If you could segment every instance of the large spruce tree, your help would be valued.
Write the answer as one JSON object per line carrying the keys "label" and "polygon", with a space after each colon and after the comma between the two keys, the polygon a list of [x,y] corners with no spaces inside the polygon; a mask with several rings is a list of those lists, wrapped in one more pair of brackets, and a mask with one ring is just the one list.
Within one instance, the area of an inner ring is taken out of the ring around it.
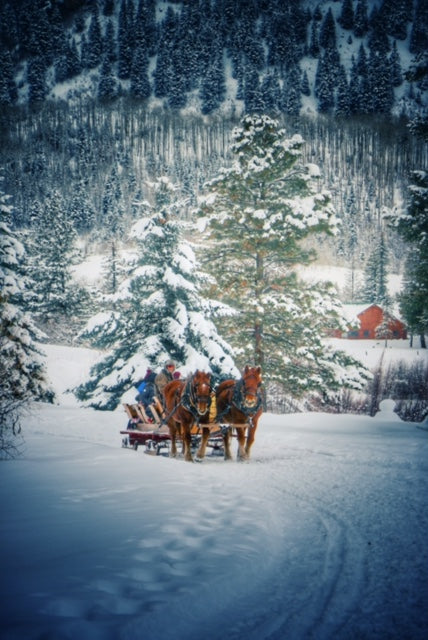
{"label": "large spruce tree", "polygon": [[401,310],[411,332],[420,336],[421,346],[426,349],[426,340],[425,335],[428,331],[428,191],[428,175],[426,171],[413,171],[412,182],[409,188],[409,199],[406,211],[387,216],[392,227],[409,243],[409,257],[406,264],[406,271],[404,279],[404,288],[400,296],[400,302]]}
{"label": "large spruce tree", "polygon": [[158,371],[168,358],[173,358],[184,375],[198,368],[213,372],[218,377],[236,374],[231,348],[219,335],[213,321],[214,315],[232,311],[204,297],[200,291],[208,278],[199,271],[191,245],[183,237],[183,226],[171,198],[173,193],[171,183],[166,179],[159,179],[155,185],[155,201],[152,207],[145,206],[144,215],[132,226],[131,235],[137,246],[137,256],[130,262],[127,276],[118,288],[117,295],[105,298],[111,307],[91,319],[80,337],[90,340],[94,346],[107,350],[103,359],[92,368],[89,380],[75,389],[76,396],[88,405],[101,410],[112,410],[117,406],[123,393],[144,376],[147,366]]}
{"label": "large spruce tree", "polygon": [[25,312],[25,297],[28,284],[24,271],[26,255],[25,248],[11,228],[11,207],[8,197],[0,187],[0,380],[0,458],[13,455],[17,436],[20,426],[20,414],[30,400],[50,400],[54,396],[48,389],[42,355],[36,342],[42,338],[28,313]]}
{"label": "large spruce tree", "polygon": [[309,287],[299,280],[294,267],[308,262],[315,256],[301,244],[309,235],[335,232],[336,220],[326,192],[316,189],[314,182],[318,174],[318,167],[301,164],[301,148],[304,141],[297,135],[288,140],[276,121],[266,116],[245,116],[233,136],[232,152],[235,160],[230,168],[223,169],[219,175],[206,185],[206,194],[201,198],[199,213],[206,225],[207,235],[204,254],[219,284],[219,290],[225,301],[239,309],[238,317],[228,324],[228,338],[237,349],[242,361],[262,365],[267,381],[281,383],[293,396],[305,391],[331,392],[343,385],[358,386],[363,382],[357,364],[344,354],[325,347],[322,338],[328,328],[343,326],[339,303],[332,285],[324,284]]}

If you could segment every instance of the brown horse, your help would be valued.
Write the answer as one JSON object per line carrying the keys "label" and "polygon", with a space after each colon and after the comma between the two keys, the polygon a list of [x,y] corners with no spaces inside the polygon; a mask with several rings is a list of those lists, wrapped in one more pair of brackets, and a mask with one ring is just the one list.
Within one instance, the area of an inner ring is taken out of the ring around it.
{"label": "brown horse", "polygon": [[[171,438],[171,450],[170,455],[174,458],[177,454],[176,441],[177,433],[182,436],[184,457],[188,461],[193,461],[191,450],[191,443],[192,427],[198,427],[201,422],[208,422],[209,411],[211,400],[211,375],[198,370],[186,380],[174,380],[165,385],[164,392],[168,426]],[[207,428],[203,428],[201,444],[196,455],[198,459],[202,459],[205,454],[206,445],[211,431]]]}
{"label": "brown horse", "polygon": [[[224,380],[218,387],[216,391],[216,403],[217,415],[216,419],[219,423],[233,425],[236,429],[238,441],[237,460],[249,460],[250,452],[254,440],[258,422],[263,410],[263,401],[261,388],[262,380],[260,367],[251,367],[247,365],[239,381],[231,380]],[[225,460],[232,460],[231,449],[231,428],[224,431]],[[245,432],[248,427],[248,434],[245,442]]]}

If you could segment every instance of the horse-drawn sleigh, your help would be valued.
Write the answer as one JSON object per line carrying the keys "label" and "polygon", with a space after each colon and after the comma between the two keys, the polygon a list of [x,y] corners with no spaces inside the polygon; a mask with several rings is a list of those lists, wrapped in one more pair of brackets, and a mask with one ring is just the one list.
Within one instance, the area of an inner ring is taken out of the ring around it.
{"label": "horse-drawn sleigh", "polygon": [[164,452],[173,457],[177,456],[177,440],[182,441],[182,449],[185,460],[193,462],[196,449],[196,460],[200,461],[205,457],[207,447],[211,448],[213,453],[223,453],[226,460],[232,459],[231,444],[232,435],[236,436],[238,441],[237,459],[244,460],[249,458],[258,422],[263,409],[261,368],[246,366],[240,380],[229,379],[220,383],[214,393],[211,386],[211,377],[209,373],[197,371],[185,380],[175,380],[167,384],[164,390],[164,408],[156,398],[149,410],[154,419],[149,419],[142,405],[124,405],[132,427],[120,432],[125,436],[121,444],[138,449],[139,445],[144,445],[148,453],[160,454]]}

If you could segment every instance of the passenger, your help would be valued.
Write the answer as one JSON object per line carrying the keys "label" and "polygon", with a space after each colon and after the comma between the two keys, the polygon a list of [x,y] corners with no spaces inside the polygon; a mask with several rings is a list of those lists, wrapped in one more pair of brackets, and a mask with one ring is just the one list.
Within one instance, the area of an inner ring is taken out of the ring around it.
{"label": "passenger", "polygon": [[137,397],[137,401],[142,404],[149,419],[152,421],[154,420],[154,416],[149,407],[153,403],[156,392],[155,382],[156,374],[151,369],[147,369],[147,371],[143,381],[144,385],[142,389]]}
{"label": "passenger", "polygon": [[138,394],[135,399],[138,403],[139,400],[139,395],[143,393],[145,387],[150,377],[153,373],[153,371],[149,368],[147,368],[144,378],[134,385],[137,389],[138,390]]}
{"label": "passenger", "polygon": [[175,364],[173,360],[168,360],[165,364],[164,368],[161,371],[156,377],[155,380],[156,389],[159,398],[164,406],[165,406],[163,391],[166,385],[174,379],[173,376],[175,369]]}

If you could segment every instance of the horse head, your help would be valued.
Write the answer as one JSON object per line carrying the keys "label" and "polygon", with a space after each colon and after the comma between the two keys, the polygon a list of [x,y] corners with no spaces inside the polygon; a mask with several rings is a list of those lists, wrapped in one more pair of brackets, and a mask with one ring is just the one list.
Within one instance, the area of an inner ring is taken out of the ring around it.
{"label": "horse head", "polygon": [[260,402],[260,387],[262,383],[261,368],[260,366],[256,367],[251,367],[247,365],[244,370],[241,381],[241,389],[242,405],[247,409],[251,409],[257,406]]}
{"label": "horse head", "polygon": [[190,379],[189,384],[189,400],[199,416],[205,415],[209,410],[211,402],[211,374],[197,370]]}

